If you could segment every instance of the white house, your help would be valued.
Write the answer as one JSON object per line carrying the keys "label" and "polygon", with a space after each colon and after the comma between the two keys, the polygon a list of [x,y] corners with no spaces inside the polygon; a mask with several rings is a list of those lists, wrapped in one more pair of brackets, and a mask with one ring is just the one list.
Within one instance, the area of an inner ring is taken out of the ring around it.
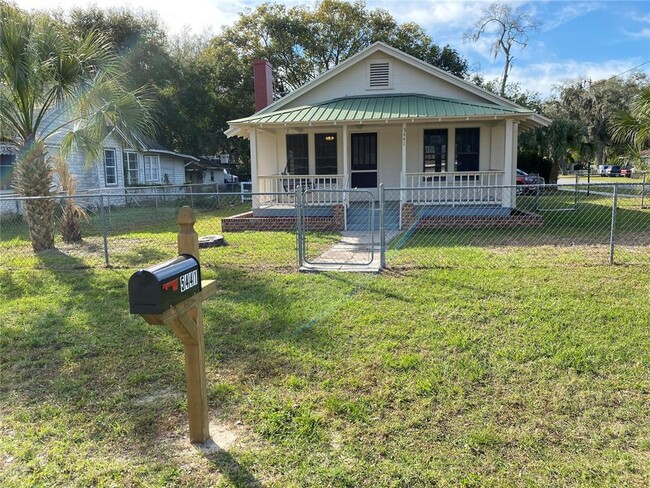
{"label": "white house", "polygon": [[[413,189],[389,194],[405,203],[428,205],[488,205],[514,209],[518,134],[531,128],[548,125],[550,120],[383,43],[377,42],[272,104],[271,67],[266,60],[255,61],[254,68],[257,112],[249,117],[230,121],[226,135],[249,138],[253,192],[281,193],[299,185],[315,189],[366,189],[378,198],[378,186]],[[255,200],[254,213],[271,215],[282,199],[271,196]],[[322,193],[321,203],[340,203],[341,193]]]}

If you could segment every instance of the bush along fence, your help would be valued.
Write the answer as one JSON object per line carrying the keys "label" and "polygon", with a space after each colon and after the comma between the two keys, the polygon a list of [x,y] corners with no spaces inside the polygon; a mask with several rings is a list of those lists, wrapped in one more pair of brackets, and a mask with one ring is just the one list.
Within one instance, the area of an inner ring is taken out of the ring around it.
{"label": "bush along fence", "polygon": [[[53,249],[33,252],[24,204],[31,199],[14,196],[0,196],[0,269],[31,267],[66,269],[97,267],[135,268],[148,266],[174,255],[176,216],[181,205],[191,205],[197,216],[196,230],[209,248],[202,254],[203,267],[293,270],[306,263],[406,268],[491,266],[504,261],[516,267],[599,264],[650,264],[650,188],[640,182],[613,184],[602,183],[519,186],[482,186],[474,181],[459,181],[437,188],[434,175],[419,188],[390,188],[354,190],[334,190],[327,188],[293,188],[282,193],[200,192],[161,191],[137,193],[109,193],[46,197],[55,203],[54,223],[55,237]],[[80,212],[69,211],[74,205]]]}

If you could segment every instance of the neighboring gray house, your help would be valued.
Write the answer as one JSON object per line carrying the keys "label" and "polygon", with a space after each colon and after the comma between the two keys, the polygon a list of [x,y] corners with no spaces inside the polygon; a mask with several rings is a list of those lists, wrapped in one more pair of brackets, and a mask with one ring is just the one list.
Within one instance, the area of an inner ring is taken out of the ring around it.
{"label": "neighboring gray house", "polygon": [[[185,165],[190,162],[197,162],[198,158],[188,155],[177,153],[162,146],[151,140],[140,140],[135,146],[129,143],[117,130],[112,130],[104,140],[100,160],[92,164],[86,164],[85,159],[80,153],[73,153],[67,158],[71,171],[77,179],[77,192],[99,189],[123,190],[127,187],[154,185],[181,185],[185,183]],[[58,152],[58,146],[48,146],[49,152],[54,155]]]}
{"label": "neighboring gray house", "polygon": [[[150,186],[163,185],[185,185],[185,168],[187,164],[199,162],[198,157],[174,152],[149,139],[140,138],[135,145],[129,143],[125,137],[117,130],[113,128],[105,137],[98,161],[87,163],[84,157],[78,150],[67,156],[70,170],[76,179],[76,193],[96,193],[125,194],[128,188],[140,187],[137,193],[147,193]],[[0,197],[16,195],[11,185],[17,152],[14,146],[3,142],[0,146]],[[55,135],[49,138],[46,146],[49,156],[58,156],[62,136]],[[21,206],[14,201],[3,200],[0,204],[0,214],[21,212]],[[125,204],[125,198],[112,199],[109,203],[120,205]]]}
{"label": "neighboring gray house", "polygon": [[[118,193],[128,187],[155,185],[185,185],[185,167],[188,163],[200,161],[196,157],[172,151],[149,139],[141,139],[133,146],[116,130],[112,130],[104,140],[100,160],[88,165],[83,155],[79,152],[74,152],[67,157],[71,172],[77,178],[77,192],[97,190],[114,190]],[[11,144],[4,143],[0,147],[0,193],[12,193],[11,183],[16,151]],[[55,137],[48,140],[47,150],[49,155],[58,156],[60,139]]]}

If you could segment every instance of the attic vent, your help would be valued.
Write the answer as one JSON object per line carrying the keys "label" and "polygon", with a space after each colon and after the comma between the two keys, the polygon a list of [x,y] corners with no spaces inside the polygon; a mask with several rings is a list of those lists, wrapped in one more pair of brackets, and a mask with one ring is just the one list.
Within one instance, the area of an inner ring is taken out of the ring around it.
{"label": "attic vent", "polygon": [[369,69],[369,88],[383,88],[391,86],[390,67],[390,62],[375,62],[370,64]]}

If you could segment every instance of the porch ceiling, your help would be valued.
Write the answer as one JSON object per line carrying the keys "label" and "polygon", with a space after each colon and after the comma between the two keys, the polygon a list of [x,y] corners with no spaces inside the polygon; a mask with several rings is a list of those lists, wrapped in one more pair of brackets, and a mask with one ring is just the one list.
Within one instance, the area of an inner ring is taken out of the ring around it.
{"label": "porch ceiling", "polygon": [[314,123],[349,123],[396,120],[479,117],[498,117],[522,115],[529,116],[536,114],[526,109],[467,102],[459,100],[440,98],[423,95],[407,94],[408,95],[346,97],[328,101],[318,104],[261,114],[230,121],[231,127],[263,124],[276,125]]}

